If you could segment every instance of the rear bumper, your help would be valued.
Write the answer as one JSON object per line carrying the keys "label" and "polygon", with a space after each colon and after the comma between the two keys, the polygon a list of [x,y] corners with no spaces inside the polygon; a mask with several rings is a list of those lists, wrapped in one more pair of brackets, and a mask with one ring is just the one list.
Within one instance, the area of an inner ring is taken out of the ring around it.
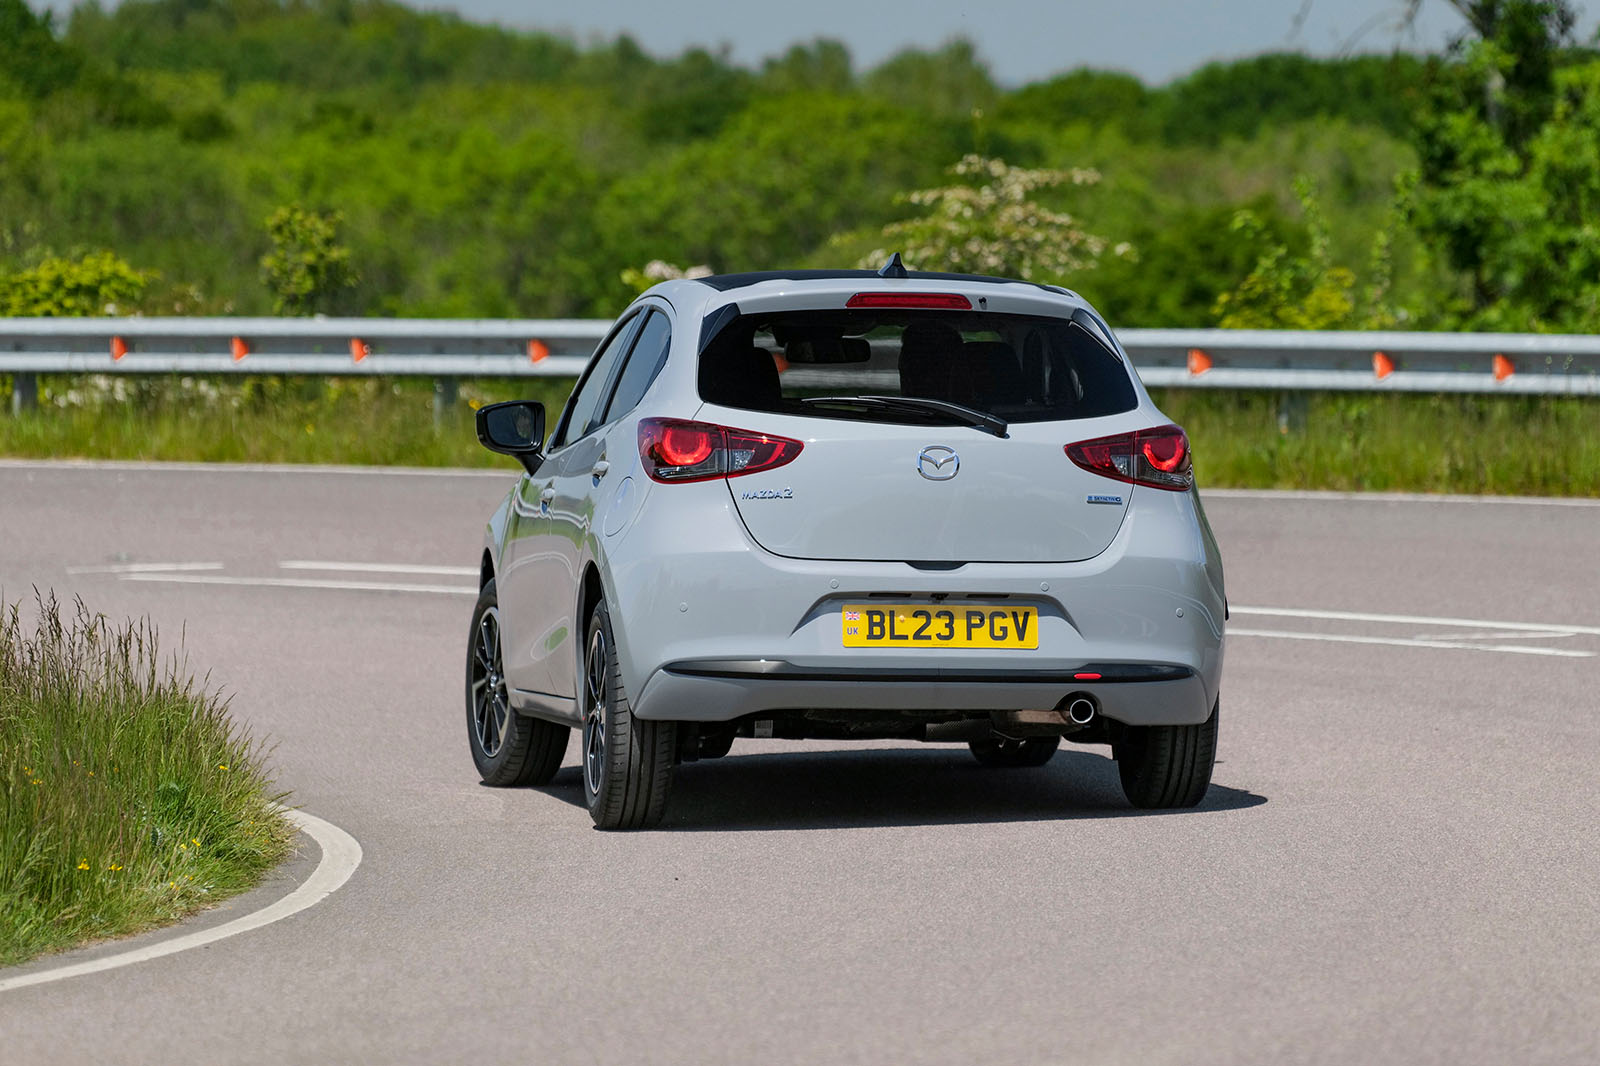
{"label": "rear bumper", "polygon": [[[937,571],[907,563],[796,559],[772,555],[753,544],[721,483],[704,482],[651,492],[645,500],[651,535],[641,539],[638,525],[608,545],[601,572],[610,605],[623,682],[635,714],[647,719],[716,722],[777,710],[1052,710],[1070,693],[1094,694],[1106,717],[1132,724],[1203,723],[1220,688],[1224,638],[1224,601],[1220,563],[1191,494],[1139,490],[1111,547],[1093,559],[1049,564],[971,563]],[[846,603],[1001,603],[1038,609],[1038,645],[1033,650],[848,648],[841,644],[841,612]],[[1184,669],[1187,674],[1114,681],[1077,680],[1073,673],[1097,672],[1093,664]]]}
{"label": "rear bumper", "polygon": [[[814,710],[933,711],[1007,711],[1057,708],[1069,695],[1088,694],[1098,702],[1101,715],[1130,725],[1195,724],[1207,720],[1211,702],[1202,679],[1189,667],[1165,664],[1087,664],[1069,671],[1043,670],[880,669],[800,666],[779,660],[700,660],[671,663],[652,674],[632,708],[640,718],[719,723],[758,714]],[[1074,674],[1099,673],[1098,680],[1082,680]]]}

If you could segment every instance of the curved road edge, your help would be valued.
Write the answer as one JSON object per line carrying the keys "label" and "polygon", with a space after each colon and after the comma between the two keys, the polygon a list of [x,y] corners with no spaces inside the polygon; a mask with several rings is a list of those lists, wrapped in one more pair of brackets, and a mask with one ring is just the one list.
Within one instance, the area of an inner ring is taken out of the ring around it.
{"label": "curved road edge", "polygon": [[286,895],[265,907],[220,925],[146,946],[83,962],[6,978],[0,978],[0,993],[16,989],[122,967],[202,946],[274,923],[311,907],[342,887],[354,873],[363,858],[362,848],[356,839],[338,826],[300,810],[281,807],[283,815],[300,831],[311,837],[320,848],[321,858],[309,877]]}

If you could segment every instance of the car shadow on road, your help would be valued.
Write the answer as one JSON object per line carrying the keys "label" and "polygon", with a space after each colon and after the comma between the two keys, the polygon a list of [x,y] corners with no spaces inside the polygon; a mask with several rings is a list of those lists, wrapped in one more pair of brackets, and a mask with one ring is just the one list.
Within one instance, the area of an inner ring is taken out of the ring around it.
{"label": "car shadow on road", "polygon": [[[964,749],[874,748],[732,755],[678,767],[663,831],[793,830],[1187,815],[1248,808],[1267,803],[1267,797],[1213,782],[1202,804],[1187,810],[1146,811],[1130,807],[1122,794],[1114,760],[1082,750],[1062,750],[1044,768],[993,769],[980,766]],[[565,767],[543,791],[578,806],[584,806],[579,767]]]}

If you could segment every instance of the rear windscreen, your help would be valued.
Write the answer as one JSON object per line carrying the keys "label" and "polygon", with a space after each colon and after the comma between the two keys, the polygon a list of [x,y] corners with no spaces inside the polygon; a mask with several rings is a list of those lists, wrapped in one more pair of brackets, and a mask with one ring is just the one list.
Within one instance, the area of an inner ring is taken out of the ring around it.
{"label": "rear windscreen", "polygon": [[926,420],[930,416],[896,409],[843,410],[804,402],[818,397],[901,396],[951,402],[1000,416],[1010,423],[1089,418],[1125,412],[1136,407],[1137,397],[1122,360],[1086,327],[1069,319],[976,312],[913,310],[784,311],[738,317],[718,332],[701,355],[698,387],[703,401],[731,407],[833,418],[845,417],[897,422]]}

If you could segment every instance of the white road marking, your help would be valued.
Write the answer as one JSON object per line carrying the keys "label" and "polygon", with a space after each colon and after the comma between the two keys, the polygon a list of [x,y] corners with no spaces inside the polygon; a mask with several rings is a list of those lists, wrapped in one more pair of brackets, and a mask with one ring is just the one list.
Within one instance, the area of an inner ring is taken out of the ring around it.
{"label": "white road marking", "polygon": [[1429,616],[1384,614],[1346,611],[1231,605],[1230,614],[1310,619],[1391,623],[1412,626],[1417,625],[1512,630],[1521,632],[1566,635],[1580,634],[1600,636],[1600,626],[1565,624],[1516,622]]}
{"label": "white road marking", "polygon": [[1422,640],[1400,638],[1249,629],[1229,627],[1226,634],[1231,637],[1237,636],[1362,644],[1386,646],[1468,650],[1562,657],[1593,657],[1596,653],[1584,651],[1511,645],[1496,645],[1466,641]]}
{"label": "white road marking", "polygon": [[97,566],[67,567],[67,573],[75,575],[84,574],[126,574],[148,572],[165,572],[210,571],[224,569],[224,564],[217,562],[191,562],[187,563],[134,563]]}
{"label": "white road marking", "polygon": [[[1509,632],[1494,632],[1453,634],[1449,639],[1468,641],[1509,640],[1537,640],[1560,639],[1577,636],[1575,632],[1563,632],[1551,633],[1516,631]],[[1413,638],[1422,640],[1433,639],[1440,639],[1439,634],[1423,633],[1416,633]]]}
{"label": "white road marking", "polygon": [[391,564],[364,562],[341,562],[292,560],[279,562],[279,568],[290,570],[387,573],[445,576],[461,576],[478,577],[480,573],[477,567],[407,564]]}
{"label": "white road marking", "polygon": [[312,837],[320,848],[321,858],[309,877],[286,896],[263,908],[218,926],[106,957],[7,978],[0,978],[0,993],[16,989],[118,968],[202,946],[274,923],[313,906],[345,884],[362,861],[362,847],[351,835],[333,824],[299,810],[284,808],[283,813],[299,830]]}
{"label": "white road marking", "polygon": [[1312,490],[1230,489],[1201,489],[1201,498],[1323,501],[1328,502],[1380,502],[1452,504],[1523,505],[1589,508],[1600,507],[1600,498],[1586,497],[1548,497],[1390,492],[1359,492]]}
{"label": "white road marking", "polygon": [[420,593],[473,596],[478,594],[477,587],[402,583],[368,582],[259,577],[239,577],[158,573],[121,574],[120,580],[253,587],[284,587],[291,588]]}

